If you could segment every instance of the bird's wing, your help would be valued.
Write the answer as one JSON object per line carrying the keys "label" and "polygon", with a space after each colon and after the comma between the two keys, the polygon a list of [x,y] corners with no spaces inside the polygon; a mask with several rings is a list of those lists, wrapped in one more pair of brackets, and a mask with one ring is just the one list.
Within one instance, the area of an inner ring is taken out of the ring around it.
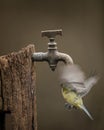
{"label": "bird's wing", "polygon": [[87,79],[86,79],[84,83],[80,83],[76,82],[75,84],[75,82],[71,83],[71,86],[73,86],[73,88],[77,93],[79,95],[82,97],[83,97],[88,94],[91,89],[97,82],[99,78],[98,76],[93,76],[91,77]]}
{"label": "bird's wing", "polygon": [[84,85],[86,89],[86,91],[84,95],[82,96],[85,96],[91,89],[97,82],[99,79],[99,78],[96,74],[95,76],[89,77],[89,78],[85,80]]}
{"label": "bird's wing", "polygon": [[60,72],[60,76],[59,74],[60,78],[60,84],[63,84],[64,86],[69,88],[70,91],[70,89],[74,91],[75,91],[79,94],[81,94],[85,89],[84,83],[85,79],[85,74],[84,73],[78,65],[74,64],[71,65],[67,64],[69,65],[65,65],[61,67]]}
{"label": "bird's wing", "polygon": [[64,65],[61,67],[59,72],[61,73],[59,75],[60,79],[60,83],[67,82],[75,82],[84,83],[85,78],[85,74],[84,73],[78,65],[74,64],[71,65],[67,64],[69,65]]}
{"label": "bird's wing", "polygon": [[76,82],[72,82],[74,83],[71,83],[72,88],[76,91],[76,93],[82,97],[82,96],[86,91],[86,87],[85,89],[84,83]]}
{"label": "bird's wing", "polygon": [[65,88],[70,91],[75,91],[78,95],[82,95],[85,91],[86,88],[85,87],[83,83],[77,82],[64,82],[66,83],[62,83],[61,86],[61,87]]}
{"label": "bird's wing", "polygon": [[68,87],[69,87],[69,89],[76,91],[81,97],[85,96],[90,90],[92,87],[93,86],[96,84],[99,78],[99,77],[95,75],[89,76],[91,77],[85,80],[85,75],[81,68],[77,65],[75,64],[69,65],[69,64],[67,65],[63,65],[65,66],[61,67],[60,72],[60,84],[62,84],[66,83],[65,86]]}

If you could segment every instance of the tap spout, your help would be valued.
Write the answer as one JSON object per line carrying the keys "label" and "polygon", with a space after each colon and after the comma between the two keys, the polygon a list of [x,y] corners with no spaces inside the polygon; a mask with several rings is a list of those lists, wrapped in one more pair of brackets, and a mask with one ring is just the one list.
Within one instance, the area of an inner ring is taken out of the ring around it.
{"label": "tap spout", "polygon": [[61,61],[62,61],[66,64],[73,64],[73,61],[71,57],[67,54],[59,52],[56,50],[57,51],[50,50],[52,51],[45,52],[41,52],[33,53],[32,58],[33,61],[39,61],[37,62],[47,61],[52,71],[54,71],[56,68],[58,62]]}
{"label": "tap spout", "polygon": [[58,61],[62,61],[66,64],[73,64],[73,59],[72,59],[70,55],[69,57],[69,55],[65,53],[57,52],[57,59]]}

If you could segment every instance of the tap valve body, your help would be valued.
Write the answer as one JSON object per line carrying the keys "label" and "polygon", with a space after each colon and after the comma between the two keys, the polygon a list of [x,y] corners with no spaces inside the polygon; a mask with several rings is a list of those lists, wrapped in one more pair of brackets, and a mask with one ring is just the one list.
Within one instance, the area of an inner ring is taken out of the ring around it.
{"label": "tap valve body", "polygon": [[52,71],[54,71],[57,65],[58,61],[64,61],[62,62],[69,64],[67,63],[71,63],[72,65],[73,61],[72,58],[68,55],[67,54],[58,52],[57,47],[57,43],[55,41],[55,37],[58,35],[62,36],[62,29],[58,29],[60,30],[50,30],[42,31],[41,33],[43,38],[44,37],[48,37],[49,39],[48,47],[48,51],[46,52],[41,52],[33,53],[32,58],[33,61],[46,61],[48,62],[50,67]]}

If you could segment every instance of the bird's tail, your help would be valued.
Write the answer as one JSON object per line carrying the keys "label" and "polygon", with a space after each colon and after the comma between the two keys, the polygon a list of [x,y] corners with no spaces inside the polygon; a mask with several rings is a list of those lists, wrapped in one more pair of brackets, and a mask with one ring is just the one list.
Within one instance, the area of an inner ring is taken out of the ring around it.
{"label": "bird's tail", "polygon": [[93,120],[93,118],[84,105],[80,106],[80,108],[88,115],[91,120]]}

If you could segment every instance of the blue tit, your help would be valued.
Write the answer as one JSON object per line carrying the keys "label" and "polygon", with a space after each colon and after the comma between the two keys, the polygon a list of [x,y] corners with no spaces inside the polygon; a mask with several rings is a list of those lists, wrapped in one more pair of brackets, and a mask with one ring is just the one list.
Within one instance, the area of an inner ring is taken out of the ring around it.
{"label": "blue tit", "polygon": [[65,100],[66,101],[65,106],[68,109],[74,108],[78,109],[76,108],[83,110],[90,118],[90,119],[94,120],[93,119],[91,115],[86,108],[83,103],[83,99],[82,98],[87,94],[88,94],[91,89],[97,82],[99,78],[97,75],[93,75],[88,78],[87,79],[84,73],[81,68],[77,65],[75,64],[71,64],[73,65],[65,65],[61,68],[60,79],[61,90],[63,97]]}

